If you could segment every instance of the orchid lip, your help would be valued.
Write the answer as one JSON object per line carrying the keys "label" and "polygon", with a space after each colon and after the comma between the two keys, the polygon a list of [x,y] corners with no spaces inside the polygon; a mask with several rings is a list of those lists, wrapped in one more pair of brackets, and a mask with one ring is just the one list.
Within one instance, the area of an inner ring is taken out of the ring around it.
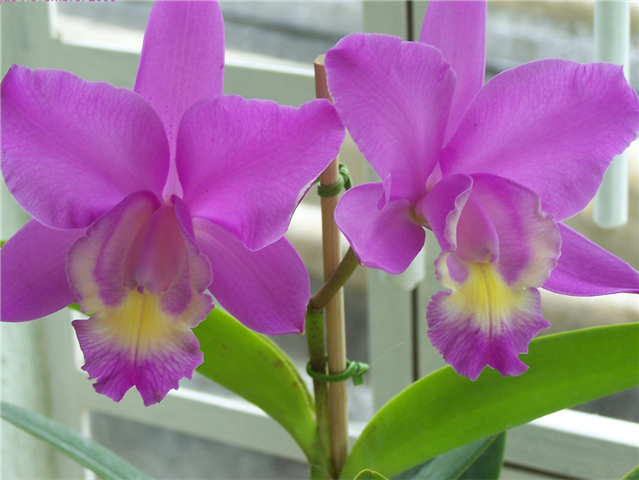
{"label": "orchid lip", "polygon": [[161,203],[152,192],[137,192],[127,197],[92,226],[84,237],[74,243],[67,256],[67,271],[70,284],[75,291],[83,311],[96,313],[91,319],[74,323],[85,359],[85,370],[96,380],[95,389],[118,402],[129,388],[136,386],[147,405],[160,401],[171,388],[177,388],[179,379],[189,376],[202,359],[197,340],[191,330],[212,310],[211,298],[203,293],[212,280],[209,261],[200,252],[181,224],[191,220],[187,207]]}

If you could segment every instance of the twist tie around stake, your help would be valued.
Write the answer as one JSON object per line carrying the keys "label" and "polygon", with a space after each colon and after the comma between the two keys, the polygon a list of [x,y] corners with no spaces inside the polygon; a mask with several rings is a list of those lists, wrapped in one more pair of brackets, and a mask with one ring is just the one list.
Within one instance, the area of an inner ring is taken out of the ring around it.
{"label": "twist tie around stake", "polygon": [[343,190],[341,189],[347,190],[352,187],[352,180],[349,174],[347,167],[343,164],[339,164],[339,178],[338,182],[332,185],[328,186],[321,186],[318,181],[317,190],[319,197],[332,197],[339,194]]}
{"label": "twist tie around stake", "polygon": [[310,361],[307,364],[306,370],[309,376],[315,380],[326,383],[345,381],[349,378],[353,377],[353,384],[356,386],[364,384],[363,375],[369,370],[370,366],[366,363],[347,360],[347,367],[343,372],[336,374],[323,374],[313,370]]}

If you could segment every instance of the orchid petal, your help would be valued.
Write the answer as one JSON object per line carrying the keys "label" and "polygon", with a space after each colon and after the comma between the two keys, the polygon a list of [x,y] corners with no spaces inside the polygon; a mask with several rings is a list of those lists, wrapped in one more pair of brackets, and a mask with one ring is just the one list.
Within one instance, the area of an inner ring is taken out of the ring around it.
{"label": "orchid petal", "polygon": [[[496,264],[500,274],[509,285],[517,283],[530,287],[539,287],[548,279],[552,270],[556,265],[560,253],[561,237],[553,217],[541,211],[539,196],[534,192],[514,182],[494,175],[482,174],[474,174],[471,198],[477,201],[488,214],[499,237],[499,258]],[[473,236],[473,229],[467,229],[467,236]]]}
{"label": "orchid petal", "polygon": [[455,250],[457,246],[457,225],[461,212],[467,201],[471,191],[473,182],[471,177],[462,174],[449,177],[438,182],[431,191],[417,202],[415,209],[416,214],[427,221],[443,251]]}
{"label": "orchid petal", "polygon": [[[137,192],[127,197],[88,229],[85,237],[74,243],[67,257],[67,274],[72,288],[76,293],[83,313],[95,313],[91,319],[73,321],[85,359],[84,370],[97,381],[93,388],[118,402],[128,389],[135,385],[140,392],[146,405],[159,402],[171,388],[177,388],[180,378],[190,378],[195,367],[202,362],[197,340],[191,331],[211,310],[211,298],[203,293],[211,280],[210,265],[178,220],[166,217],[172,206],[164,205],[150,192]],[[149,252],[155,255],[155,266],[149,267]],[[178,259],[177,265],[167,259],[172,255]],[[175,241],[176,234],[184,239],[181,244]]]}
{"label": "orchid petal", "polygon": [[301,334],[304,329],[305,312],[310,295],[310,285],[307,271],[298,254],[287,240],[283,238],[260,250],[254,252],[247,249],[233,234],[205,219],[195,217],[194,222],[197,242],[204,254],[208,256],[214,272],[214,281],[208,288],[222,306],[247,327],[258,332],[271,335],[294,333]]}
{"label": "orchid petal", "polygon": [[559,294],[577,296],[591,296],[618,293],[639,293],[639,273],[622,260],[592,242],[585,237],[563,224],[558,223],[562,239],[561,256],[548,281],[543,284],[543,288]]}
{"label": "orchid petal", "polygon": [[89,379],[98,379],[94,386],[97,392],[105,395],[118,402],[131,387],[136,386],[144,401],[146,407],[162,400],[169,390],[179,388],[179,379],[186,377],[190,379],[195,368],[203,362],[203,354],[199,351],[199,342],[190,329],[177,322],[158,305],[158,297],[133,291],[128,292],[127,300],[118,308],[98,313],[87,320],[76,320],[72,322],[85,358],[85,364],[82,368],[90,374]]}
{"label": "orchid petal", "polygon": [[443,153],[441,164],[444,177],[457,173],[493,173],[512,180],[535,191],[541,196],[543,209],[560,220],[571,216],[584,208],[595,193],[612,158],[623,151],[637,136],[639,128],[639,98],[624,78],[621,66],[600,63],[584,65],[564,60],[544,60],[525,64],[500,74],[486,84],[469,107],[456,132]]}
{"label": "orchid petal", "polygon": [[66,255],[73,242],[84,235],[85,229],[58,230],[50,229],[32,219],[7,242],[0,251],[1,259],[1,316],[2,321],[16,322],[37,319],[59,310],[73,302],[74,296],[69,287],[65,269]]}
{"label": "orchid petal", "polygon": [[[196,102],[204,98],[222,93],[224,61],[224,26],[219,3],[210,1],[193,1],[187,2],[159,1],[153,7],[145,33],[140,63],[134,89],[155,108],[163,122],[169,142],[172,159],[175,154],[175,145],[180,121],[185,111]],[[168,183],[176,182],[177,178],[171,178]],[[176,175],[172,166],[172,177]]]}
{"label": "orchid petal", "polygon": [[207,257],[200,249],[195,241],[193,224],[188,207],[181,199],[173,196],[172,200],[175,210],[177,222],[184,242],[185,251],[181,268],[173,283],[167,291],[162,294],[162,304],[164,309],[175,315],[181,315],[191,328],[197,326],[213,308],[211,298],[205,292],[213,280],[210,262]]}
{"label": "orchid petal", "polygon": [[457,246],[455,251],[463,260],[474,262],[495,262],[499,261],[500,249],[500,244],[499,233],[489,214],[481,203],[472,195],[471,195],[461,212],[457,226]]}
{"label": "orchid petal", "polygon": [[[561,239],[553,217],[541,211],[541,201],[536,193],[512,181],[490,174],[472,174],[472,191],[464,205],[457,223],[457,249],[441,254],[435,264],[438,280],[450,291],[437,293],[428,307],[427,314],[430,340],[457,372],[472,379],[476,379],[484,366],[489,365],[505,375],[519,375],[528,368],[517,356],[526,352],[528,343],[540,330],[550,325],[541,316],[540,299],[537,288],[547,280],[559,257]],[[450,221],[446,225],[449,230],[453,228],[454,222]],[[428,195],[438,193],[434,188]]]}
{"label": "orchid petal", "polygon": [[20,205],[42,224],[56,228],[79,228],[86,227],[128,195],[139,190],[149,190],[158,195],[162,194],[168,170],[169,152],[166,137],[160,119],[150,105],[137,95],[127,90],[114,87],[106,83],[89,83],[67,72],[52,70],[36,70],[14,65],[2,81],[2,167],[7,186]]}
{"label": "orchid petal", "polygon": [[485,51],[486,15],[487,5],[486,1],[433,1],[429,3],[423,24],[419,41],[437,48],[442,51],[444,60],[450,63],[456,74],[457,81],[450,112],[444,143],[451,138],[469,104],[483,85],[485,69]]}
{"label": "orchid petal", "polygon": [[73,290],[79,298],[79,302],[83,312],[87,314],[92,314],[107,306],[120,304],[127,297],[127,290],[133,287],[131,280],[125,277],[134,275],[132,267],[133,259],[130,254],[139,253],[140,248],[135,245],[143,241],[145,231],[154,213],[160,206],[159,200],[151,192],[136,192],[125,199],[104,215],[87,230],[87,237],[76,241],[68,253],[67,276]]}
{"label": "orchid petal", "polygon": [[439,150],[443,144],[445,130],[455,86],[454,73],[435,48],[423,44],[404,42],[395,37],[373,34],[353,34],[344,38],[325,55],[329,89],[339,113],[359,149],[384,182],[385,196],[380,206],[389,201],[403,198],[415,203],[425,192],[426,180],[435,167]]}
{"label": "orchid petal", "polygon": [[[530,340],[541,330],[550,327],[549,323],[541,317],[541,303],[539,292],[534,288],[524,289],[508,286],[491,264],[467,263],[468,273],[466,281],[462,284],[451,283],[452,292],[438,292],[427,307],[428,337],[447,362],[460,374],[475,380],[486,365],[498,370],[503,375],[518,375],[526,371],[528,367],[517,356],[522,353],[527,353]],[[446,256],[455,254],[443,253],[437,263],[439,269],[445,268]]]}
{"label": "orchid petal", "polygon": [[422,227],[414,217],[412,206],[407,200],[401,199],[390,202],[382,210],[378,208],[379,200],[383,193],[383,183],[369,183],[352,188],[343,195],[335,211],[335,220],[339,228],[349,241],[361,264],[368,267],[381,269],[392,274],[402,273],[407,268],[422,248],[425,240],[425,233]]}
{"label": "orchid petal", "polygon": [[190,206],[193,216],[209,219],[234,234],[251,250],[257,250],[279,239],[285,233],[294,210],[311,185],[337,154],[344,136],[343,127],[335,110],[327,100],[314,100],[298,108],[279,106],[273,102],[260,100],[246,100],[238,96],[221,96],[201,101],[185,114],[180,129],[177,146],[177,168],[184,191],[184,201]]}

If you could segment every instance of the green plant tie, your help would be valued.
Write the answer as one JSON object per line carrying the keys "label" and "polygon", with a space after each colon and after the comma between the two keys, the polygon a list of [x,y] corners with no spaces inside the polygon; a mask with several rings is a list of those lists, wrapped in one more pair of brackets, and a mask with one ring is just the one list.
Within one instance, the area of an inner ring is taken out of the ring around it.
{"label": "green plant tie", "polygon": [[343,372],[336,374],[323,374],[313,370],[310,361],[307,364],[306,370],[309,376],[315,380],[327,383],[344,381],[352,377],[354,386],[362,385],[364,383],[363,379],[363,375],[369,370],[370,366],[366,363],[347,360],[347,367]]}
{"label": "green plant tie", "polygon": [[339,164],[339,178],[338,182],[332,185],[328,186],[321,186],[318,181],[317,190],[319,197],[332,197],[337,195],[343,190],[341,189],[347,190],[352,187],[352,180],[349,174],[347,167],[343,164]]}

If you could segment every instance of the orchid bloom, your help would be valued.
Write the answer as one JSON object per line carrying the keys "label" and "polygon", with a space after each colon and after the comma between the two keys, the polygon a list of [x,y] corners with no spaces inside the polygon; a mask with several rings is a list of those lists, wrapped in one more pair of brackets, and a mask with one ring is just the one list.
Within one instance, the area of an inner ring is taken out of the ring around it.
{"label": "orchid bloom", "polygon": [[486,2],[431,1],[429,5],[419,42],[402,42],[399,38],[375,34],[352,34],[342,40],[325,56],[328,83],[337,111],[365,158],[370,162],[382,181],[352,188],[343,197],[336,210],[336,222],[349,241],[362,264],[394,274],[404,271],[424,245],[424,227],[433,231],[443,251],[435,262],[437,277],[447,290],[435,294],[427,308],[428,336],[449,364],[460,374],[475,380],[487,364],[504,375],[519,375],[529,368],[517,357],[526,352],[531,339],[550,324],[542,318],[539,287],[562,294],[584,296],[624,292],[639,293],[639,275],[633,268],[559,222],[581,211],[593,197],[611,160],[637,138],[639,127],[639,103],[636,94],[624,79],[621,66],[609,64],[582,64],[561,60],[545,60],[528,63],[504,72],[484,84]]}
{"label": "orchid bloom", "polygon": [[204,360],[192,330],[213,308],[207,288],[223,306],[249,328],[265,334],[302,333],[310,288],[308,274],[296,251],[283,237],[293,212],[305,192],[338,151],[345,132],[333,106],[327,100],[314,100],[298,108],[280,106],[272,102],[223,95],[224,37],[222,13],[217,2],[191,2],[159,2],[153,8],[147,28],[134,90],[130,91],[104,83],[88,83],[65,71],[35,70],[13,65],[2,82],[2,167],[7,186],[20,205],[34,218],[2,247],[2,320],[13,322],[37,319],[77,301],[90,319],[73,322],[85,359],[84,369],[95,379],[94,389],[118,402],[129,388],[136,386],[147,406],[160,401]]}

